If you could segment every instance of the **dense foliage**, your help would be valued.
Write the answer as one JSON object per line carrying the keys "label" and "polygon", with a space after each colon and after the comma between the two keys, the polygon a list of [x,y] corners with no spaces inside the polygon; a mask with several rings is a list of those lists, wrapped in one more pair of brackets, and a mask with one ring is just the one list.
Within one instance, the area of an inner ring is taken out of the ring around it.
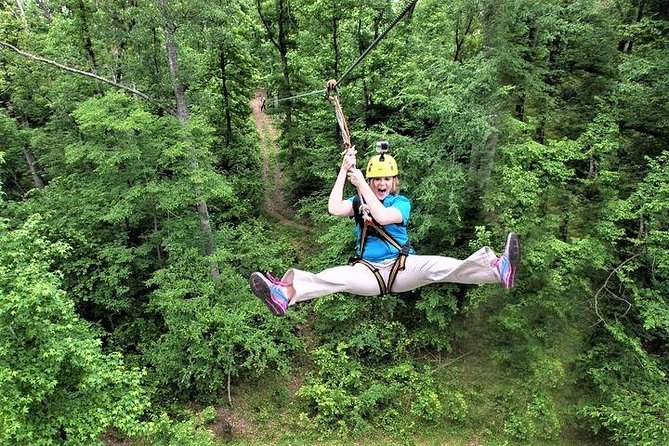
{"label": "dense foliage", "polygon": [[[397,1],[239,0],[222,2],[149,0],[0,1],[0,445],[85,445],[130,439],[141,444],[207,445],[215,441],[203,426],[213,417],[211,407],[195,417],[194,408],[245,399],[238,387],[262,392],[266,379],[291,382],[291,392],[278,393],[277,411],[294,411],[294,430],[364,434],[374,429],[406,439],[436,427],[466,431],[486,444],[556,444],[577,437],[582,444],[663,445],[669,436],[669,9],[664,0],[571,1],[567,0],[422,0],[345,79],[340,96],[361,161],[371,154],[376,140],[388,140],[402,170],[401,190],[412,199],[411,235],[418,252],[463,257],[484,244],[500,250],[507,230],[518,232],[524,247],[518,288],[442,285],[375,299],[336,294],[294,307],[287,318],[275,318],[249,293],[246,279],[253,270],[281,272],[293,265],[314,271],[346,261],[352,250],[351,223],[324,215],[341,152],[332,107],[316,95],[276,104],[272,99],[321,89],[327,79],[338,79],[405,6]],[[271,162],[282,168],[284,193],[310,232],[297,232],[263,211],[262,144],[251,118],[250,100],[268,91],[268,111],[280,132],[281,154]]]}

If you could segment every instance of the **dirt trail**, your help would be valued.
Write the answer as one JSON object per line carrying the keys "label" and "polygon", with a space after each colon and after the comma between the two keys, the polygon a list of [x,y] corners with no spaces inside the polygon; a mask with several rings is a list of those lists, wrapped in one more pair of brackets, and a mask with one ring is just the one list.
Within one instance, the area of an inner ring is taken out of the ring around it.
{"label": "dirt trail", "polygon": [[313,229],[292,220],[294,216],[294,210],[286,204],[282,192],[282,173],[278,162],[279,148],[277,141],[278,133],[269,116],[262,110],[263,98],[259,93],[250,103],[252,110],[261,148],[262,164],[262,175],[264,187],[264,207],[266,212],[278,220],[283,224],[302,231],[313,232]]}

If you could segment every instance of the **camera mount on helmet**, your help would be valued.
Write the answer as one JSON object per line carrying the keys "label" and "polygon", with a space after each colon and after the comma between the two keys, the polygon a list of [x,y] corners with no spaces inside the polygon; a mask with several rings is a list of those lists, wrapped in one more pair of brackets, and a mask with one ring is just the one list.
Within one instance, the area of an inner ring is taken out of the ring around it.
{"label": "camera mount on helmet", "polygon": [[376,144],[376,151],[380,156],[380,161],[384,161],[385,157],[383,156],[388,152],[389,146],[389,142],[387,141],[377,141]]}

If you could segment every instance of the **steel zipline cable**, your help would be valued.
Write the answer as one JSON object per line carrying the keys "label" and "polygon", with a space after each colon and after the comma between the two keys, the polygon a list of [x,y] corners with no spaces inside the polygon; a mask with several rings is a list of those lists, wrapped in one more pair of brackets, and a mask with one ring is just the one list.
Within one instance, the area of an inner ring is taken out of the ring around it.
{"label": "steel zipline cable", "polygon": [[[362,53],[355,61],[341,76],[339,80],[328,80],[326,88],[309,92],[278,99],[274,99],[274,104],[285,101],[312,95],[325,93],[326,98],[331,102],[335,110],[336,117],[342,137],[344,149],[342,155],[349,153],[355,153],[355,149],[351,142],[347,121],[338,98],[338,87],[343,81],[365,58],[376,46],[396,25],[402,19],[413,10],[418,0],[412,0],[407,3],[403,9],[386,28]],[[361,204],[360,211],[363,221],[367,224],[372,221],[371,216],[362,196],[363,195],[359,195],[359,200]]]}
{"label": "steel zipline cable", "polygon": [[[365,58],[376,46],[397,24],[400,21],[413,10],[418,0],[411,0],[388,26],[363,52],[349,67],[340,77],[336,84],[337,86],[341,85],[344,80]],[[294,95],[287,97],[273,100],[275,104],[286,101],[312,95],[328,93],[331,89],[329,88],[322,89],[300,94]]]}
{"label": "steel zipline cable", "polygon": [[405,7],[388,26],[370,45],[358,58],[340,77],[337,84],[341,84],[343,81],[350,73],[367,55],[378,43],[382,39],[386,36],[391,29],[411,11],[412,11],[416,4],[418,0],[411,0]]}

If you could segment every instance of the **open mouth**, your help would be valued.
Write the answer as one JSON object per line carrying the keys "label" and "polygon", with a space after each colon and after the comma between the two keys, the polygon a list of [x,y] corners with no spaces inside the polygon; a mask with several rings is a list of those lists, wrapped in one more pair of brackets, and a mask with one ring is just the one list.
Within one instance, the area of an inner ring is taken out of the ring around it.
{"label": "open mouth", "polygon": [[388,191],[387,187],[378,187],[377,186],[376,191],[377,196],[385,196],[388,192]]}
{"label": "open mouth", "polygon": [[370,185],[374,193],[380,201],[382,200],[390,194],[392,189],[392,179],[388,178],[377,178],[370,182]]}

